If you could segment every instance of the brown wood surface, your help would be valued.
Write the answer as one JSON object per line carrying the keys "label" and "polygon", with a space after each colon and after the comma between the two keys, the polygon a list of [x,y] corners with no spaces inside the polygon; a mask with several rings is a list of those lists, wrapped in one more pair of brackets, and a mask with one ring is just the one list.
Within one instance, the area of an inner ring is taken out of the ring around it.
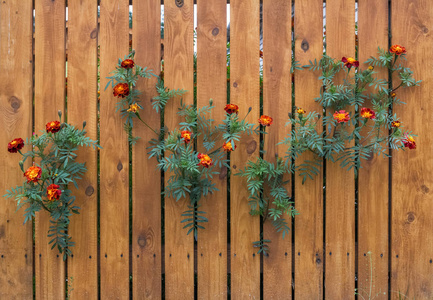
{"label": "brown wood surface", "polygon": [[[42,0],[35,0],[35,7],[35,113],[35,132],[45,131],[45,124],[53,120],[58,120],[58,110],[62,110],[64,115],[65,95],[65,78],[66,74],[65,65],[65,3],[60,1]],[[62,254],[59,254],[57,249],[51,250],[50,240],[47,236],[50,225],[49,221],[50,217],[47,212],[42,211],[37,214],[35,222],[35,279],[36,299],[59,299],[65,296],[65,265]]]}
{"label": "brown wood surface", "polygon": [[[139,121],[135,121],[133,135],[141,137],[133,147],[133,162],[132,166],[133,176],[133,224],[132,251],[133,299],[156,299],[161,297],[161,189],[160,173],[157,168],[157,162],[155,158],[147,159],[147,141],[156,137],[154,133]],[[160,25],[161,21],[160,12],[161,8],[159,0],[139,1],[134,4],[133,27],[133,48],[136,52],[135,61],[138,65],[152,69],[154,74],[159,75],[160,71]],[[143,109],[140,113],[146,122],[154,128],[159,128],[160,122],[160,116],[152,108],[150,100],[157,94],[155,86],[157,82],[157,77],[150,79],[143,79],[138,82],[137,87],[142,93],[140,99]]]}
{"label": "brown wood surface", "polygon": [[432,175],[433,158],[431,154],[433,149],[433,137],[431,130],[433,81],[432,64],[433,58],[432,45],[433,3],[429,1],[400,1],[392,1],[392,44],[399,44],[407,48],[407,61],[403,64],[413,69],[415,78],[422,81],[421,86],[396,91],[397,97],[408,104],[396,106],[394,110],[400,117],[405,129],[416,134],[417,150],[393,151],[392,166],[392,237],[391,253],[392,255],[391,290],[394,298],[399,291],[411,299],[433,299],[433,219],[431,215],[433,208],[433,200],[432,195],[433,179]]}
{"label": "brown wood surface", "polygon": [[107,82],[106,78],[115,67],[119,58],[123,58],[128,53],[129,45],[128,33],[129,27],[129,11],[128,0],[103,0],[100,9],[101,20],[99,41],[100,49],[100,76],[101,80],[100,87],[101,91],[100,110],[100,143],[103,148],[100,152],[100,261],[101,299],[129,299],[129,150],[127,134],[123,127],[124,121],[116,110],[114,105],[119,101],[113,95],[111,86],[104,91]]}
{"label": "brown wood surface", "polygon": [[[97,4],[92,0],[83,0],[81,1],[70,1],[68,8],[69,31],[68,38],[69,42],[68,65],[68,86],[67,90],[68,100],[68,122],[80,129],[85,120],[87,136],[94,140],[97,139],[97,31]],[[96,299],[98,295],[97,250],[97,150],[92,148],[85,148],[78,151],[78,162],[86,162],[87,172],[78,183],[79,189],[72,188],[76,200],[75,204],[81,208],[80,214],[72,216],[69,231],[76,245],[72,248],[73,256],[68,261],[68,280],[72,280],[69,294],[72,299]]]}
{"label": "brown wood surface", "polygon": [[[197,107],[209,105],[209,99],[213,99],[214,107],[212,117],[218,125],[224,119],[225,115],[224,107],[227,101],[226,36],[227,38],[226,21],[226,0],[216,0],[212,1],[199,1],[197,9]],[[204,224],[205,230],[199,231],[198,240],[198,264],[197,268],[198,282],[198,299],[227,299],[227,168],[223,166],[219,171],[219,175],[213,178],[219,191],[201,200],[202,204],[199,210],[207,212],[208,223]],[[205,148],[201,146],[201,141],[199,141],[199,152],[204,152]],[[223,147],[217,142],[216,147]]]}
{"label": "brown wood surface", "polygon": [[[325,257],[325,297],[331,299],[353,299],[355,286],[355,187],[354,170],[348,171],[340,166],[339,162],[333,163],[328,160],[326,164],[326,215],[325,234],[326,250]],[[355,53],[355,0],[333,0],[326,4],[326,50],[328,55],[340,60],[343,56],[354,57]],[[335,79],[337,83],[343,80],[343,73]],[[329,110],[327,114],[335,113]]]}
{"label": "brown wood surface", "polygon": [[[389,159],[384,156],[375,156],[368,160],[362,160],[358,180],[358,275],[358,289],[361,297],[370,297],[387,298],[388,292],[388,195],[389,191],[388,180]],[[359,8],[358,39],[359,43],[358,54],[360,68],[363,72],[369,65],[363,63],[371,56],[377,57],[377,47],[388,49],[388,0],[378,1],[367,0],[359,2]],[[388,72],[386,68],[376,67],[374,70],[378,78],[388,79]],[[367,99],[363,106],[372,108],[371,102]],[[368,134],[369,128],[361,133],[364,137]],[[371,87],[368,92],[378,92]]]}
{"label": "brown wood surface", "polygon": [[[266,152],[263,158],[270,162],[276,163],[277,158],[285,158],[286,146],[276,144],[284,139],[290,128],[285,126],[288,119],[288,114],[292,109],[292,96],[291,92],[292,76],[290,72],[292,52],[291,47],[292,24],[291,12],[292,8],[291,1],[283,0],[272,1],[267,0],[263,1],[263,114],[273,118],[273,124],[266,131],[264,148]],[[283,240],[281,232],[277,232],[270,218],[263,222],[264,239],[271,240],[269,253],[263,256],[263,293],[264,299],[291,299],[292,293],[292,231]],[[292,220],[291,216],[283,216],[290,225]],[[291,182],[284,187],[291,192]],[[289,181],[291,175],[287,174],[284,179]]]}
{"label": "brown wood surface", "polygon": [[[194,30],[193,26],[194,10],[192,0],[185,0],[182,7],[178,7],[175,1],[170,1],[165,4],[164,12],[165,28],[164,36],[167,41],[164,46],[164,62],[165,86],[171,89],[184,89],[188,91],[182,98],[185,104],[193,104],[193,36]],[[182,218],[181,214],[188,209],[189,199],[182,199],[176,202],[174,198],[165,197],[165,291],[166,299],[190,299],[194,297],[194,249],[193,234],[187,235],[187,230],[183,228]],[[180,103],[180,97],[169,101],[165,110],[165,126],[171,131],[179,127],[179,122],[184,121],[177,114]],[[170,176],[168,172],[164,175],[166,182]]]}
{"label": "brown wood surface", "polygon": [[[260,220],[258,216],[251,217],[248,202],[248,192],[245,178],[233,174],[244,168],[249,159],[256,160],[259,154],[259,137],[254,135],[244,135],[241,140],[236,151],[231,154],[232,175],[230,179],[230,210],[231,232],[231,298],[236,299],[258,299],[260,295],[260,255],[257,255],[257,248],[254,248],[252,243],[260,240]],[[242,118],[248,111],[249,107],[253,109],[246,119],[250,123],[257,124],[260,116],[259,99],[259,71],[260,5],[259,1],[231,0],[230,53],[231,57],[230,66],[230,102],[239,105],[239,114]]]}
{"label": "brown wood surface", "polygon": [[[320,172],[313,180],[308,179],[302,185],[302,177],[295,173],[295,206],[299,213],[295,218],[295,299],[322,299],[323,295],[323,167]],[[295,60],[299,61],[300,65],[307,65],[312,60],[321,58],[323,51],[323,4],[321,0],[312,0],[307,2],[302,1],[296,2],[295,27]],[[295,70],[295,106],[305,109],[307,114],[314,111],[322,114],[320,104],[313,100],[320,95],[321,81],[317,78],[321,75],[320,71]],[[318,158],[312,153],[306,153],[295,162],[301,165],[305,160],[313,161]]]}
{"label": "brown wood surface", "polygon": [[[29,0],[19,4],[15,1],[3,1],[0,5],[0,118],[1,129],[0,138],[2,148],[0,155],[1,182],[0,189],[3,195],[7,189],[22,184],[24,178],[18,164],[22,157],[19,153],[8,153],[6,145],[14,139],[20,137],[24,140],[32,134],[33,61],[32,54],[32,5]],[[33,271],[32,266],[33,260],[32,227],[31,220],[24,225],[24,208],[16,212],[16,200],[1,198],[0,203],[0,299],[31,299],[33,295]],[[23,168],[29,167],[32,163],[28,161]],[[30,147],[26,147],[21,151],[28,151]]]}

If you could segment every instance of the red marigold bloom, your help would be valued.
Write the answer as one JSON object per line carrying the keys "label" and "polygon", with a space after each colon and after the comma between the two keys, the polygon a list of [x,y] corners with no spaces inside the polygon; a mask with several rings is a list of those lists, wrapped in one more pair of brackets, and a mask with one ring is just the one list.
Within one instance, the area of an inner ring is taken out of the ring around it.
{"label": "red marigold bloom", "polygon": [[16,153],[24,147],[24,142],[22,138],[17,138],[8,143],[8,152],[12,153]]}
{"label": "red marigold bloom", "polygon": [[357,67],[359,66],[359,61],[358,61],[351,57],[345,58],[347,57],[344,57],[343,56],[342,61],[346,67],[350,69],[352,66]]}
{"label": "red marigold bloom", "polygon": [[416,143],[414,139],[411,135],[406,134],[404,139],[403,141],[404,147],[406,147],[410,149],[416,149]]}
{"label": "red marigold bloom", "polygon": [[124,98],[129,95],[130,90],[129,89],[129,85],[126,83],[119,83],[114,87],[113,91],[113,95],[116,97],[120,98]]}
{"label": "red marigold bloom", "polygon": [[208,168],[213,165],[212,159],[206,154],[199,153],[198,156],[197,156],[200,161],[198,165],[200,165],[206,168]]}
{"label": "red marigold bloom", "polygon": [[237,145],[235,145],[235,149],[234,150],[231,142],[226,142],[228,143],[224,143],[223,146],[224,151],[229,152],[234,151],[237,147]]}
{"label": "red marigold bloom", "polygon": [[187,145],[191,140],[191,138],[192,132],[190,131],[186,130],[181,132],[181,137]]}
{"label": "red marigold bloom", "polygon": [[273,123],[273,119],[271,117],[264,115],[262,115],[258,121],[262,126],[269,126]]}
{"label": "red marigold bloom", "polygon": [[51,185],[47,187],[47,197],[49,201],[52,201],[59,200],[60,197],[62,193],[59,186],[60,185],[52,184]]}
{"label": "red marigold bloom", "polygon": [[36,166],[30,166],[24,173],[24,175],[27,179],[27,183],[34,182],[36,183],[41,177],[42,173],[42,169],[40,167]]}
{"label": "red marigold bloom", "polygon": [[344,110],[339,110],[341,111],[336,111],[333,115],[334,119],[337,120],[338,123],[344,123],[349,121],[350,120],[350,116],[349,113]]}
{"label": "red marigold bloom", "polygon": [[51,121],[46,124],[46,130],[47,132],[56,133],[59,131],[60,131],[60,126],[62,124],[58,121]]}
{"label": "red marigold bloom", "polygon": [[239,109],[238,105],[232,104],[227,104],[224,108],[224,111],[225,109],[226,113],[231,114],[235,113],[238,114],[239,110]]}
{"label": "red marigold bloom", "polygon": [[399,121],[393,121],[391,124],[391,125],[393,128],[397,128],[401,126],[401,122]]}
{"label": "red marigold bloom", "polygon": [[375,119],[376,117],[375,112],[369,108],[365,108],[364,106],[361,110],[361,117],[365,118],[366,119]]}
{"label": "red marigold bloom", "polygon": [[392,46],[391,45],[390,52],[395,54],[396,55],[400,55],[406,53],[406,49],[400,45],[397,44]]}
{"label": "red marigold bloom", "polygon": [[135,65],[134,61],[131,59],[126,59],[121,62],[121,67],[127,69],[132,69]]}
{"label": "red marigold bloom", "polygon": [[298,108],[297,111],[298,114],[301,115],[306,113],[306,111],[304,109],[300,108]]}

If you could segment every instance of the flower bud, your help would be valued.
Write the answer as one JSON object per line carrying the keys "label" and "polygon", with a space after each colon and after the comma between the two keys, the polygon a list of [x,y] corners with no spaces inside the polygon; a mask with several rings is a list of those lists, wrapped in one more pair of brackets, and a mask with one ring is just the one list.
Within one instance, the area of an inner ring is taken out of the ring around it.
{"label": "flower bud", "polygon": [[252,111],[252,107],[249,107],[248,113],[249,112],[251,112]]}
{"label": "flower bud", "polygon": [[24,163],[21,159],[21,161],[19,161],[19,165],[21,170],[22,170],[23,173],[24,171],[23,167]]}
{"label": "flower bud", "polygon": [[61,121],[62,114],[62,111],[60,110],[58,110],[58,115]]}
{"label": "flower bud", "polygon": [[86,121],[84,121],[83,124],[83,129],[84,129],[86,125]]}

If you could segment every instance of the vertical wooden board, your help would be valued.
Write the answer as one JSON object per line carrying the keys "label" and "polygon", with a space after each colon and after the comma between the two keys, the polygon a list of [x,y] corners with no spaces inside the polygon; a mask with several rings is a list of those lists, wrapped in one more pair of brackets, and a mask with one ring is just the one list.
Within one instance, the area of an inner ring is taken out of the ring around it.
{"label": "vertical wooden board", "polygon": [[[264,136],[265,141],[264,148],[264,159],[275,164],[277,158],[284,158],[287,149],[282,145],[277,145],[286,135],[289,129],[285,125],[288,119],[288,114],[292,108],[292,95],[291,91],[292,77],[290,71],[292,55],[291,47],[292,43],[291,16],[292,6],[290,0],[278,0],[274,1],[264,0],[263,6],[263,114],[273,117],[273,124],[266,130],[268,134]],[[263,293],[264,299],[290,299],[292,294],[292,241],[291,234],[287,235],[283,241],[281,232],[277,232],[272,223],[272,219],[267,219],[263,224],[264,238],[271,240],[269,253],[263,257]],[[285,218],[289,224],[292,220],[290,216]],[[291,175],[287,174],[285,180],[290,180]],[[290,191],[291,181],[286,187]]]}
{"label": "vertical wooden board", "polygon": [[[375,156],[368,160],[362,160],[358,180],[358,274],[358,291],[364,297],[370,295],[370,287],[372,285],[371,296],[378,294],[388,293],[388,195],[389,189],[388,182],[389,160],[384,156]],[[368,0],[359,2],[358,25],[358,37],[359,43],[358,54],[361,70],[365,70],[369,66],[363,63],[371,56],[377,56],[377,48],[388,49],[388,0],[376,1]],[[376,67],[374,70],[378,78],[388,78],[387,69]],[[367,99],[364,106],[371,107],[371,102]],[[377,92],[370,88],[369,92]],[[361,134],[366,135],[368,130]],[[371,251],[371,256],[367,253]]]}
{"label": "vertical wooden board", "polygon": [[111,87],[104,91],[107,82],[106,78],[115,67],[119,58],[123,58],[129,52],[129,6],[128,0],[102,0],[100,7],[100,76],[101,80],[100,121],[100,143],[103,148],[100,152],[100,255],[101,299],[129,299],[129,150],[127,134],[124,129],[124,121],[116,110],[115,105],[118,101],[113,95]]}
{"label": "vertical wooden board", "polygon": [[[331,299],[347,299],[354,298],[355,280],[355,187],[354,172],[342,168],[339,162],[333,163],[328,160],[326,167],[326,211],[325,238],[326,246],[325,297]],[[355,0],[336,0],[327,2],[326,7],[326,49],[328,55],[337,59],[347,56],[355,57]],[[343,81],[342,74],[336,81]],[[328,114],[334,112],[328,110]]]}
{"label": "vertical wooden board", "polygon": [[[259,107],[259,83],[260,7],[260,1],[231,0],[231,10],[230,39],[231,43],[230,52],[231,57],[230,68],[231,85],[230,94],[231,103],[239,105],[239,112],[241,116],[247,113],[250,106],[252,110],[246,119],[248,122],[257,124],[260,112]],[[252,243],[260,239],[260,217],[250,215],[250,208],[248,204],[248,192],[245,179],[239,176],[231,176],[230,189],[231,253],[231,295],[233,299],[244,298],[260,298],[260,255],[257,255],[257,250]],[[238,144],[238,149],[232,153],[231,158],[232,174],[245,167],[248,160],[256,160],[259,154],[259,136],[245,135]]]}
{"label": "vertical wooden board", "polygon": [[[46,123],[53,120],[58,120],[58,109],[64,113],[65,93],[65,78],[66,74],[65,65],[65,30],[66,10],[64,1],[36,0],[35,5],[35,121],[35,132],[44,131]],[[42,211],[37,214],[35,221],[35,259],[36,299],[59,299],[65,296],[65,265],[63,259],[63,255],[59,254],[57,249],[51,250],[48,235],[50,215],[46,212]]]}
{"label": "vertical wooden board", "polygon": [[[215,107],[211,117],[219,124],[225,117],[224,107],[227,101],[226,40],[227,36],[226,23],[226,0],[215,0],[213,1],[199,1],[197,7],[197,80],[197,102],[198,108],[209,104],[209,99],[212,99]],[[198,241],[198,299],[225,299],[227,295],[227,167],[221,167],[219,176],[213,178],[219,191],[203,199],[200,210],[206,212],[209,222],[205,225],[206,229],[199,232]],[[205,151],[204,147],[198,150]],[[216,147],[222,147],[218,143]]]}
{"label": "vertical wooden board", "polygon": [[[138,120],[134,125],[134,136],[141,137],[133,147],[133,227],[132,248],[133,299],[156,299],[161,297],[161,187],[160,173],[157,168],[157,162],[155,158],[147,159],[147,141],[157,136]],[[160,74],[161,38],[160,34],[161,20],[161,4],[159,0],[150,1],[134,1],[133,12],[133,48],[136,52],[135,60],[138,65],[152,69],[155,74]],[[141,114],[153,128],[158,128],[160,123],[160,115],[153,111],[150,100],[157,95],[155,86],[157,82],[157,78],[140,80],[136,88],[142,92],[140,99],[143,110]]]}
{"label": "vertical wooden board", "polygon": [[431,34],[433,21],[433,2],[425,1],[392,1],[392,44],[399,44],[407,48],[407,61],[403,63],[414,70],[414,77],[422,81],[420,86],[396,91],[398,97],[408,104],[394,107],[394,111],[400,116],[406,130],[413,131],[416,136],[417,150],[393,151],[392,164],[392,243],[391,247],[392,259],[391,288],[394,296],[399,291],[411,299],[433,299],[433,219],[431,215],[433,208],[432,194],[433,180],[432,174],[433,168],[433,158],[431,154],[433,149],[433,136],[431,132],[431,125],[433,105],[431,99],[433,92],[433,54],[431,47],[433,43]]}
{"label": "vertical wooden board", "polygon": [[[188,91],[182,98],[185,104],[193,104],[193,31],[194,9],[192,0],[185,0],[181,6],[175,1],[166,1],[164,9],[165,18],[164,47],[164,69],[165,85],[171,89],[184,89]],[[165,294],[167,299],[190,299],[194,297],[194,251],[193,234],[186,235],[186,229],[183,229],[181,214],[188,209],[189,199],[182,199],[176,202],[175,199],[166,197],[165,202]],[[184,120],[177,115],[180,99],[171,99],[168,103],[165,110],[165,126],[171,131],[179,127],[178,123]],[[170,175],[167,171],[165,175],[166,183]]]}
{"label": "vertical wooden board", "polygon": [[[321,173],[312,180],[308,179],[302,185],[302,178],[295,173],[295,206],[299,213],[295,218],[295,298],[316,299],[322,299],[323,295],[323,169],[319,169]],[[312,60],[321,58],[323,51],[323,0],[315,0],[310,2],[299,1],[295,2],[295,60],[299,61],[300,65],[307,65]],[[307,114],[314,111],[322,114],[322,106],[313,99],[320,95],[321,81],[317,78],[321,75],[320,71],[295,70],[295,106],[305,109]],[[313,161],[318,158],[311,153],[306,153],[295,162],[299,165],[308,160]]]}
{"label": "vertical wooden board", "polygon": [[[24,139],[31,135],[32,125],[33,60],[32,55],[32,4],[30,0],[19,4],[15,1],[4,1],[0,5],[0,122],[2,129],[0,136],[2,148],[0,156],[1,178],[1,190],[3,195],[7,189],[23,183],[23,176],[17,165],[22,155],[9,153],[6,148],[7,143],[16,138],[20,137]],[[28,299],[33,297],[32,255],[33,251],[32,238],[32,226],[30,221],[23,226],[23,219],[24,208],[16,213],[16,202],[12,199],[1,198],[0,204],[0,299]],[[29,147],[25,147],[22,151],[29,151]],[[30,166],[28,162],[25,167]]]}
{"label": "vertical wooden board", "polygon": [[[81,2],[69,1],[68,12],[68,122],[80,128],[85,120],[87,136],[94,140],[97,139],[97,32],[97,3],[92,0],[82,0]],[[98,295],[97,264],[97,150],[91,148],[79,149],[78,156],[78,162],[86,162],[87,172],[78,183],[79,189],[73,191],[76,198],[75,204],[81,208],[80,214],[72,216],[69,232],[76,244],[73,249],[73,256],[68,261],[68,277],[73,278],[71,286],[72,292],[69,293],[72,299],[96,299]]]}

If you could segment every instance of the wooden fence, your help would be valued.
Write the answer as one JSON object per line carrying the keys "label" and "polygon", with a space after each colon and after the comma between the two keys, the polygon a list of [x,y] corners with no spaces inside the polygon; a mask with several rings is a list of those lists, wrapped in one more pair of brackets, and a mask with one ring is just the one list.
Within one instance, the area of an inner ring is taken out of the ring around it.
{"label": "wooden fence", "polygon": [[[257,255],[251,243],[259,239],[261,228],[259,218],[249,216],[246,185],[241,178],[220,176],[216,186],[221,190],[203,202],[209,218],[207,229],[199,233],[197,242],[180,227],[180,214],[187,204],[160,197],[163,185],[154,160],[147,160],[146,142],[151,135],[144,126],[136,125],[134,135],[141,136],[130,159],[128,142],[111,92],[101,89],[98,102],[98,73],[103,88],[106,84],[106,76],[129,50],[129,0],[1,0],[0,5],[0,142],[0,191],[23,181],[18,166],[18,157],[7,154],[6,143],[14,138],[30,136],[34,130],[41,130],[45,123],[56,118],[58,109],[65,111],[68,122],[79,124],[86,119],[89,137],[98,138],[104,149],[99,152],[87,150],[80,153],[81,160],[87,162],[88,172],[76,193],[82,215],[74,216],[69,230],[76,243],[73,256],[65,262],[47,243],[48,215],[40,212],[33,223],[23,224],[22,210],[15,214],[16,202],[4,199],[0,200],[0,299],[72,299],[156,299],[160,298],[175,299],[260,299],[354,299],[354,288],[369,289],[372,271],[374,294],[381,293],[376,299],[396,299],[399,291],[412,299],[433,299],[433,156],[433,135],[431,131],[433,104],[433,2],[426,0],[359,0],[357,4],[357,28],[355,24],[355,0],[326,0],[326,37],[324,41],[324,3],[319,0],[262,0],[263,21],[261,25],[259,0],[230,0],[230,98],[242,108],[253,107],[248,121],[256,122],[260,111],[260,26],[263,26],[263,113],[273,116],[274,123],[265,149],[270,160],[281,150],[273,145],[284,136],[287,114],[295,104],[309,111],[321,109],[314,99],[320,91],[319,73],[302,71],[291,75],[292,53],[301,64],[322,56],[325,41],[328,54],[334,57],[354,56],[356,46],[361,63],[376,53],[378,45],[384,49],[397,42],[407,48],[408,65],[415,70],[415,78],[423,80],[421,87],[398,94],[408,105],[396,108],[406,124],[418,134],[418,150],[393,153],[392,159],[376,158],[364,162],[358,178],[336,165],[328,163],[322,177],[302,185],[296,176],[292,191],[299,214],[293,221],[293,234],[283,240],[265,223],[262,230],[265,238],[272,239],[270,256]],[[227,102],[226,44],[227,40],[227,0],[187,0],[165,0],[164,5],[164,64],[165,82],[168,87],[189,90],[183,99],[189,104],[194,102],[194,9],[197,13],[197,104],[203,106],[211,97],[219,108]],[[161,0],[133,0],[132,43],[138,64],[160,71],[161,41]],[[241,168],[249,158],[259,156],[258,139],[249,136],[231,156],[232,167]],[[145,112],[150,111],[156,80],[139,83]],[[172,101],[165,110],[165,125],[172,129],[177,123],[177,101]],[[151,123],[159,124],[161,118],[155,113],[145,113]],[[217,120],[224,118],[220,108],[212,116]],[[68,31],[66,35],[66,4],[68,8]],[[369,250],[373,260],[370,268]]]}

